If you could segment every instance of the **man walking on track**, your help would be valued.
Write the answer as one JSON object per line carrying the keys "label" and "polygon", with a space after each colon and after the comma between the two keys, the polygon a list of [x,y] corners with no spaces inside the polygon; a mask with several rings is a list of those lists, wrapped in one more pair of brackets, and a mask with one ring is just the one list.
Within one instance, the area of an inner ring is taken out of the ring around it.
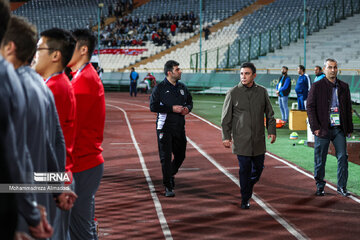
{"label": "man walking on track", "polygon": [[337,192],[343,196],[350,196],[346,188],[348,176],[348,161],[346,136],[350,137],[353,130],[351,98],[348,84],[336,78],[338,70],[336,60],[329,58],[325,62],[325,66],[324,70],[326,77],[316,82],[310,90],[307,106],[307,112],[311,129],[315,136],[314,153],[314,159],[315,163],[314,170],[314,176],[317,188],[316,196],[325,196],[324,188],[326,183],[324,180],[325,174],[325,167],[329,144],[331,140],[335,148],[338,166],[337,175]]}
{"label": "man walking on track", "polygon": [[[164,66],[165,79],[155,87],[150,100],[150,110],[153,112],[157,112],[157,119],[156,123],[158,147],[162,167],[163,181],[165,188],[165,197],[174,197],[175,195],[174,191],[175,183],[174,176],[178,171],[185,158],[186,146],[187,142],[185,132],[185,115],[189,114],[193,107],[192,97],[186,86],[178,81],[181,79],[181,71],[179,67],[179,63],[170,59]],[[172,154],[175,156],[172,162]]]}
{"label": "man walking on track", "polygon": [[264,167],[264,161],[266,149],[264,127],[264,113],[266,117],[266,127],[268,131],[268,138],[271,138],[271,143],[274,143],[276,139],[276,123],[273,110],[269,98],[268,94],[265,88],[255,83],[254,80],[256,77],[256,67],[251,63],[245,63],[241,65],[240,78],[240,83],[227,92],[223,107],[221,120],[223,145],[227,148],[231,146],[234,154],[236,154],[239,162],[239,174],[242,200],[241,205],[241,209],[250,209],[249,201],[252,195],[254,185],[259,180]]}

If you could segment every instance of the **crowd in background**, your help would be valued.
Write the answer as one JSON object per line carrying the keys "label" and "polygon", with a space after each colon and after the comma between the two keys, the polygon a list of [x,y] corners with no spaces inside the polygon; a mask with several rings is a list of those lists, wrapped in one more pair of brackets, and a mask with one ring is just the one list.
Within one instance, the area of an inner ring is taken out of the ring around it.
{"label": "crowd in background", "polygon": [[159,15],[154,15],[146,19],[145,18],[141,19],[134,16],[127,16],[115,19],[116,21],[107,26],[103,26],[100,33],[101,45],[108,47],[137,46],[144,46],[146,41],[152,41],[157,46],[161,46],[165,45],[167,48],[171,46],[170,35],[174,36],[178,33],[190,33],[194,32],[195,28],[199,21],[197,17],[191,10],[190,12],[182,14],[173,14],[171,13]]}

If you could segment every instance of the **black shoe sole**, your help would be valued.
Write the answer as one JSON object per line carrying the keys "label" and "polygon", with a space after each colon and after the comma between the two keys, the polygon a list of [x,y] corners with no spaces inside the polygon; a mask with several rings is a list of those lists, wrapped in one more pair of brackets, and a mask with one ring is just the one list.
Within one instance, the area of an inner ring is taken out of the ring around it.
{"label": "black shoe sole", "polygon": [[250,203],[241,203],[241,209],[250,209]]}
{"label": "black shoe sole", "polygon": [[315,195],[318,196],[325,196],[325,193],[323,192],[316,192]]}
{"label": "black shoe sole", "polygon": [[351,195],[347,192],[345,195],[343,192],[339,191],[337,191],[337,193],[345,197],[349,197]]}
{"label": "black shoe sole", "polygon": [[174,197],[175,195],[176,194],[172,191],[167,191],[167,189],[165,189],[165,191],[164,196],[167,197]]}
{"label": "black shoe sole", "polygon": [[250,205],[241,205],[241,209],[247,209],[245,210],[250,209]]}

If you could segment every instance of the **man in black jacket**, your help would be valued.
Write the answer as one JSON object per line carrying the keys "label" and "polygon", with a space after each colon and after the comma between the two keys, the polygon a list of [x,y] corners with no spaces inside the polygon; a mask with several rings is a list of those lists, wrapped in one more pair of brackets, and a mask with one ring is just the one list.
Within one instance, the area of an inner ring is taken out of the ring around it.
{"label": "man in black jacket", "polygon": [[311,129],[315,136],[314,155],[315,164],[314,171],[314,176],[317,187],[316,196],[324,196],[324,189],[326,182],[324,181],[325,171],[325,165],[330,141],[332,141],[335,148],[338,164],[337,179],[338,177],[337,192],[343,196],[350,196],[346,188],[348,176],[348,161],[346,136],[350,137],[353,131],[352,112],[350,92],[348,84],[336,78],[338,70],[336,60],[329,58],[325,61],[324,70],[326,77],[314,83],[310,90],[307,105],[307,112]]}
{"label": "man in black jacket", "polygon": [[[173,190],[175,185],[174,178],[185,158],[186,146],[187,142],[185,132],[185,116],[192,110],[193,104],[191,95],[186,86],[182,83],[178,82],[181,78],[181,71],[179,67],[179,63],[170,59],[164,66],[164,71],[166,78],[160,83],[156,85],[150,99],[150,110],[153,112],[157,112],[157,119],[156,124],[159,153],[162,166],[163,179],[163,183],[165,187],[165,197],[174,197],[175,194]],[[172,162],[172,154],[175,156]]]}

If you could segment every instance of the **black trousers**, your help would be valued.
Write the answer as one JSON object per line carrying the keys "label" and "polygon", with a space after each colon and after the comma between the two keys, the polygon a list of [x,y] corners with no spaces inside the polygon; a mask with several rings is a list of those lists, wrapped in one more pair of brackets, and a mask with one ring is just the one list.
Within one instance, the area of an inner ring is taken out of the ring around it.
{"label": "black trousers", "polygon": [[[168,188],[172,188],[170,182],[171,177],[175,175],[182,164],[185,158],[186,146],[187,142],[185,132],[185,130],[169,131],[170,130],[163,131],[165,130],[157,130],[157,134],[158,146],[159,154],[162,167],[163,181],[164,186]],[[172,161],[172,155],[174,156]]]}
{"label": "black trousers", "polygon": [[240,169],[239,170],[239,176],[241,191],[242,200],[244,201],[248,201],[252,196],[254,184],[259,181],[261,175],[264,167],[264,162],[265,156],[263,153],[262,155],[254,156],[247,156],[237,155],[238,160]]}

